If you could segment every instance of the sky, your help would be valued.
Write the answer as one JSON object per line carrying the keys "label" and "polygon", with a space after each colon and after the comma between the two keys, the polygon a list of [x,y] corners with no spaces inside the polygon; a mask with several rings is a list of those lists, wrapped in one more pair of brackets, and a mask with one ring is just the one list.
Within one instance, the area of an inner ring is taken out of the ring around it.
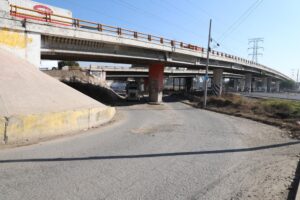
{"label": "sky", "polygon": [[[264,38],[264,42],[259,44],[265,49],[262,52],[263,56],[258,58],[259,63],[266,65],[279,71],[295,79],[300,65],[298,58],[300,57],[298,49],[300,45],[300,0],[182,0],[90,0],[86,1],[72,0],[36,0],[36,1],[71,10],[73,13],[73,17],[134,30],[201,46],[207,48],[208,28],[210,19],[212,19],[212,37],[215,41],[212,46],[216,50],[225,52],[245,58],[251,59],[248,42],[248,39],[257,37]],[[216,47],[215,42],[220,43],[220,47]]]}

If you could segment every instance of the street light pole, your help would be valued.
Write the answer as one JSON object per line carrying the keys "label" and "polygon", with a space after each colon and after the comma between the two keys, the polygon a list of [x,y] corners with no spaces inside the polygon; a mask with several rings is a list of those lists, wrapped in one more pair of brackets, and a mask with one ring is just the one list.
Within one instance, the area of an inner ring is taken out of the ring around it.
{"label": "street light pole", "polygon": [[204,83],[204,96],[203,107],[206,108],[207,102],[207,97],[208,81],[208,75],[209,59],[210,50],[211,36],[211,31],[212,19],[210,19],[209,28],[208,44],[207,50],[207,54],[206,69],[206,73]]}

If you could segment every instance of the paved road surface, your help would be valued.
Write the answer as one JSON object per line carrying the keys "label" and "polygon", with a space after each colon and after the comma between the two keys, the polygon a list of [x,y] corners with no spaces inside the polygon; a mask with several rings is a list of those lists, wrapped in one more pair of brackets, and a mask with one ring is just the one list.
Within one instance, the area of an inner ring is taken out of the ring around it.
{"label": "paved road surface", "polygon": [[287,99],[292,100],[296,100],[300,101],[300,93],[269,93],[255,92],[251,92],[253,93],[248,94],[250,93],[243,93],[244,95],[249,96],[257,97],[272,98]]}
{"label": "paved road surface", "polygon": [[186,105],[176,102],[169,102],[159,106],[141,105],[119,107],[118,121],[111,125],[88,131],[83,134],[25,147],[0,151],[0,199],[10,200],[57,199],[130,199],[241,199],[285,199],[297,162],[297,155],[300,149],[299,142],[280,136],[284,133],[276,128],[247,120],[192,108]]}

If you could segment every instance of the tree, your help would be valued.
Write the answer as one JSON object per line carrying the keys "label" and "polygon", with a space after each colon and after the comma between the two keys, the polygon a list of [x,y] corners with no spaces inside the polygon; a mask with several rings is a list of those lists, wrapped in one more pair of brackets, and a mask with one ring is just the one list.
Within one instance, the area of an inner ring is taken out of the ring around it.
{"label": "tree", "polygon": [[61,70],[64,66],[68,66],[73,68],[74,67],[78,68],[79,70],[80,66],[79,68],[79,63],[75,61],[62,61],[58,62],[58,69]]}
{"label": "tree", "polygon": [[283,89],[287,89],[291,90],[295,89],[296,83],[295,81],[291,80],[284,80],[286,81],[282,81],[280,85],[281,88]]}

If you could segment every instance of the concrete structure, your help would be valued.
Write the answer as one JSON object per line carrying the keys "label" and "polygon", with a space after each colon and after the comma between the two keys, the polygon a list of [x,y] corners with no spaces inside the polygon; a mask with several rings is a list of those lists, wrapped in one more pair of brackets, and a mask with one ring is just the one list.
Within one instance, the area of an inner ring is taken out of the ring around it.
{"label": "concrete structure", "polygon": [[264,92],[268,92],[268,80],[266,77],[262,79],[262,87]]}
{"label": "concrete structure", "polygon": [[162,64],[154,64],[150,66],[149,71],[149,98],[150,102],[158,102],[158,103],[162,101],[163,82],[164,70],[164,65]]}
{"label": "concrete structure", "polygon": [[113,116],[115,112],[114,108],[108,107],[90,98],[41,72],[32,64],[0,48],[0,66],[1,70],[0,81],[0,140],[9,144],[15,144],[32,143],[40,139],[52,137],[98,126],[109,121]]}
{"label": "concrete structure", "polygon": [[238,79],[233,79],[234,83],[234,88],[235,92],[239,92],[241,88],[240,89],[240,84]]}
{"label": "concrete structure", "polygon": [[[93,67],[87,69],[83,69],[83,71],[89,71],[93,74],[97,76],[101,76],[107,78],[105,79],[130,78],[144,78],[148,77],[149,70],[147,68],[117,67],[101,67],[91,66]],[[164,70],[164,76],[167,77],[175,77],[186,78],[191,77],[204,76],[205,74],[205,70],[201,70],[181,69],[173,69],[169,67],[165,67]],[[238,74],[228,73],[224,72],[223,74],[223,78],[227,78],[242,79],[244,78],[244,75]],[[213,72],[209,71],[209,77],[213,77]]]}
{"label": "concrete structure", "polygon": [[223,84],[223,69],[215,69],[213,72],[213,82],[212,86],[213,88],[213,92],[216,94],[214,95],[220,96],[222,94]]}
{"label": "concrete structure", "polygon": [[256,92],[257,90],[257,80],[254,78],[253,77],[251,89],[252,92]]}
{"label": "concrete structure", "polygon": [[243,92],[245,91],[245,79],[240,79],[239,82],[240,87],[240,91]]}
{"label": "concrete structure", "polygon": [[267,78],[267,92],[272,92],[272,79],[271,78]]}
{"label": "concrete structure", "polygon": [[244,91],[247,92],[249,92],[249,94],[252,90],[252,74],[249,73],[245,75],[245,87]]}
{"label": "concrete structure", "polygon": [[[203,48],[181,42],[176,41],[128,30],[96,23],[62,17],[48,12],[42,12],[29,7],[31,15],[26,14],[29,10],[21,7],[12,5],[10,10],[6,10],[8,6],[1,7],[0,18],[0,46],[9,50],[21,56],[37,66],[39,65],[41,59],[91,61],[99,61],[134,64],[140,64],[150,66],[157,63],[163,64],[165,66],[175,66],[196,69],[204,69],[206,61],[207,50]],[[279,80],[290,78],[275,70],[251,61],[221,52],[211,51],[210,69],[221,69],[225,72],[244,74],[252,74],[256,76],[267,76]],[[9,0],[0,0],[5,3],[9,4]],[[248,88],[251,88],[251,83],[247,82]],[[40,5],[46,8],[47,5]]]}
{"label": "concrete structure", "polygon": [[276,81],[275,84],[275,90],[276,92],[280,92],[280,81]]}

